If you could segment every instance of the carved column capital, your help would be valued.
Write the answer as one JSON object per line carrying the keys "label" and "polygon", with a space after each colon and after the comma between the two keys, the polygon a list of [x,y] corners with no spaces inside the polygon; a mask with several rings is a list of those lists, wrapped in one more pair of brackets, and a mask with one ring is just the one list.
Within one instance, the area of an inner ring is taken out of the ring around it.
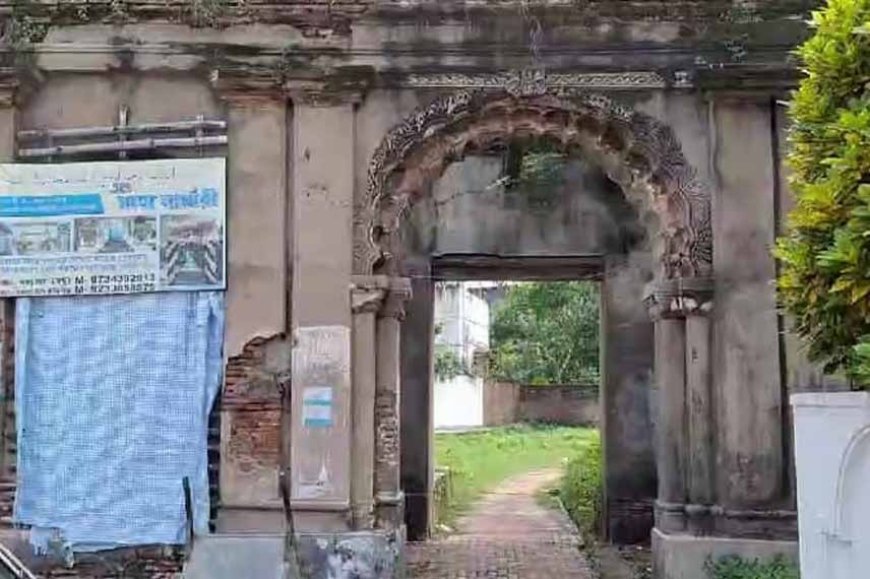
{"label": "carved column capital", "polygon": [[369,87],[370,83],[366,78],[316,80],[290,79],[283,82],[283,89],[295,106],[299,105],[311,107],[328,107],[346,105],[355,105],[362,102]]}
{"label": "carved column capital", "polygon": [[287,97],[282,88],[280,81],[272,75],[261,72],[245,71],[222,69],[214,69],[211,74],[211,84],[214,90],[223,101],[239,106],[260,103],[264,101],[275,102],[287,101]]}
{"label": "carved column capital", "polygon": [[708,277],[699,278],[679,278],[660,281],[649,284],[646,289],[644,301],[653,320],[673,318],[683,318],[694,315],[707,315],[712,311],[714,284],[713,279]]}
{"label": "carved column capital", "polygon": [[405,304],[412,296],[411,284],[409,279],[405,278],[389,278],[388,293],[383,307],[379,313],[379,317],[385,318],[389,317],[399,320],[404,320],[405,314]]}
{"label": "carved column capital", "polygon": [[356,276],[352,277],[351,296],[352,313],[356,314],[361,313],[376,313],[381,310],[382,305],[387,294],[389,285],[389,279],[385,276],[376,276]]}

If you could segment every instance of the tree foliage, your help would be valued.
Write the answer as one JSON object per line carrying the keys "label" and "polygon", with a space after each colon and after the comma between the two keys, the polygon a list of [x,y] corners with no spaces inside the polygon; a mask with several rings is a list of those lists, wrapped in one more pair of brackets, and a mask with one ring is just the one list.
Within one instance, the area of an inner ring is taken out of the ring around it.
{"label": "tree foliage", "polygon": [[791,120],[789,164],[796,205],[789,217],[789,232],[778,243],[776,254],[783,264],[778,285],[781,303],[794,318],[797,331],[808,340],[810,358],[825,363],[827,372],[842,368],[866,384],[870,374],[870,246],[870,42],[870,0],[829,0],[827,7],[813,15],[814,34],[798,51],[805,66],[806,74],[790,105]]}
{"label": "tree foliage", "polygon": [[503,302],[495,308],[491,331],[490,373],[495,379],[530,384],[561,384],[597,382],[599,374],[598,356],[599,304],[597,287],[593,284],[580,282],[544,283],[532,282],[511,286]]}
{"label": "tree foliage", "polygon": [[468,370],[463,363],[462,359],[448,346],[443,345],[435,345],[434,368],[434,372],[437,380],[442,381],[449,381],[460,375],[468,374]]}

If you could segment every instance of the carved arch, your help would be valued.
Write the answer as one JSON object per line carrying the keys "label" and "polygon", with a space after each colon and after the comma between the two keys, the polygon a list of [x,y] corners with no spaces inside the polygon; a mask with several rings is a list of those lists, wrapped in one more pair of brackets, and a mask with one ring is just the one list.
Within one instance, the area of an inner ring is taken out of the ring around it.
{"label": "carved arch", "polygon": [[709,192],[683,154],[672,129],[651,117],[619,105],[607,98],[535,85],[528,90],[486,89],[446,95],[413,114],[387,134],[370,162],[367,190],[355,212],[354,268],[357,273],[368,274],[377,269],[393,270],[400,220],[411,203],[453,162],[462,159],[468,152],[479,151],[519,138],[545,137],[572,153],[576,152],[597,162],[644,216],[652,216],[657,223],[654,248],[662,278],[710,277],[712,265],[711,201]]}

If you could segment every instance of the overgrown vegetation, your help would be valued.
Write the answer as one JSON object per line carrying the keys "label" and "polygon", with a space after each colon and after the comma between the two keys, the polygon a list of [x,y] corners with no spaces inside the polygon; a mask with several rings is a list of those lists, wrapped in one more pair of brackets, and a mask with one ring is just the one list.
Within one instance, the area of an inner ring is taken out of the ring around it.
{"label": "overgrown vegetation", "polygon": [[463,363],[462,359],[448,346],[442,345],[436,345],[434,359],[434,372],[437,380],[442,381],[448,381],[457,376],[468,373],[467,369]]}
{"label": "overgrown vegetation", "polygon": [[782,558],[775,559],[768,562],[763,562],[755,560],[748,561],[737,557],[728,557],[715,562],[708,562],[707,568],[710,579],[799,579],[798,569],[794,565]]}
{"label": "overgrown vegetation", "polygon": [[797,205],[790,215],[788,235],[779,241],[776,253],[782,264],[778,287],[781,302],[794,318],[797,331],[808,340],[810,358],[824,363],[828,372],[844,369],[859,385],[870,386],[870,206],[870,0],[829,0],[827,6],[813,16],[814,35],[798,50],[807,73],[790,105],[791,119],[789,166],[792,171],[792,186],[797,198]]}
{"label": "overgrown vegetation", "polygon": [[560,491],[560,497],[567,511],[584,536],[591,539],[599,536],[602,515],[603,483],[602,460],[600,438],[596,437],[589,440],[568,462]]}
{"label": "overgrown vegetation", "polygon": [[541,468],[556,467],[576,456],[589,446],[598,444],[598,433],[595,429],[546,426],[517,426],[466,433],[436,433],[436,466],[451,470],[451,481],[450,504],[443,510],[441,522],[449,524],[455,516],[463,511],[482,493],[510,476]]}
{"label": "overgrown vegetation", "polygon": [[584,384],[597,383],[599,378],[598,343],[599,319],[599,304],[598,289],[594,284],[585,282],[531,282],[511,286],[505,298],[494,310],[491,334],[490,375],[497,380],[531,384]]}

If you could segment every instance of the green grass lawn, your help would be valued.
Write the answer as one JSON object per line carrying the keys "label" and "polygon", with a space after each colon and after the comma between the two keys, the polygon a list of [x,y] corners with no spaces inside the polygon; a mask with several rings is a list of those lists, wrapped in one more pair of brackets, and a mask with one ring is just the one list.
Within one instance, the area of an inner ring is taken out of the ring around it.
{"label": "green grass lawn", "polygon": [[448,468],[452,473],[452,486],[448,503],[440,508],[439,521],[449,524],[457,514],[465,510],[475,498],[510,476],[543,468],[561,466],[568,460],[596,441],[599,435],[597,429],[530,425],[489,429],[484,431],[464,433],[440,433],[435,436],[436,462],[437,468]]}

